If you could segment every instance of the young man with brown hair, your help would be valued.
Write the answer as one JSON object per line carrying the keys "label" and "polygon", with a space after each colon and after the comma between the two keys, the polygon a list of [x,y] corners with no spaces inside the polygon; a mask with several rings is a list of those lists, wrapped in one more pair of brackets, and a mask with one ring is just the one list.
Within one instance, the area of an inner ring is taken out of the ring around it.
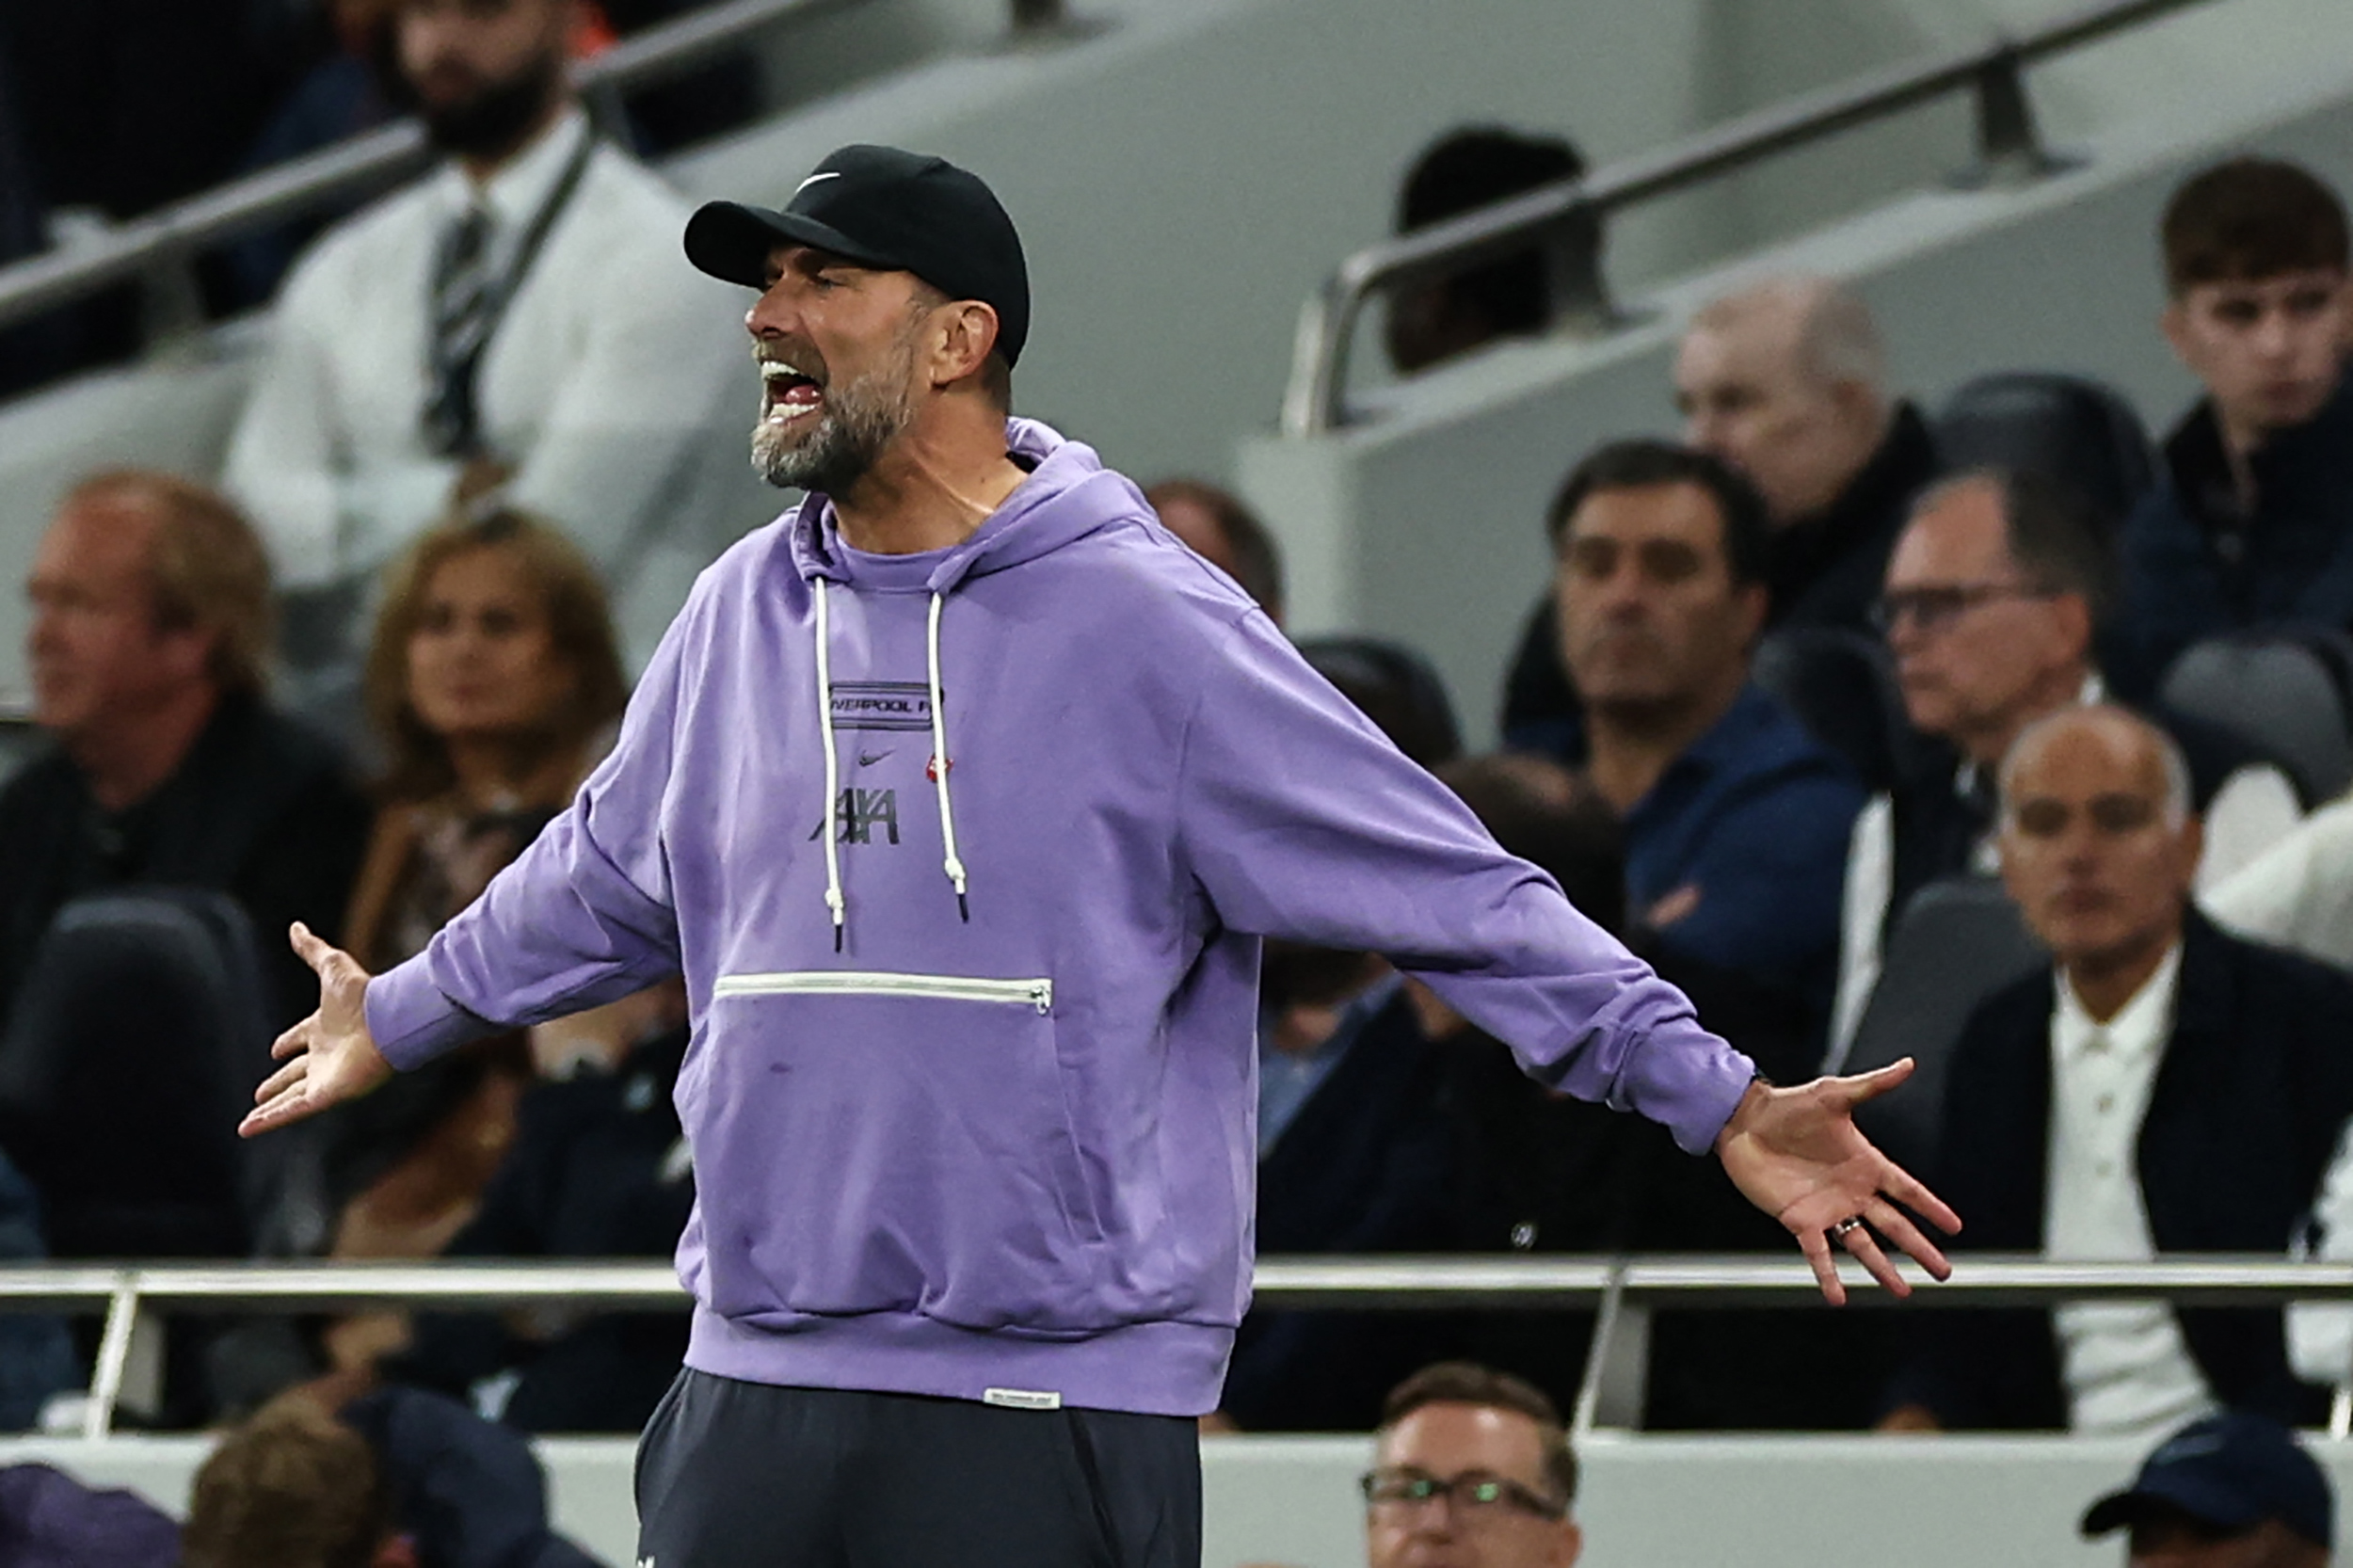
{"label": "young man with brown hair", "polygon": [[2127,695],[2145,696],[2176,655],[2197,639],[2237,629],[2298,624],[2343,628],[2353,621],[2353,401],[2344,365],[2353,325],[2346,216],[2338,196],[2305,169],[2281,161],[2242,156],[2203,171],[2181,187],[2168,206],[2160,231],[2169,296],[2161,325],[2177,356],[2197,375],[2208,393],[2168,439],[2160,480],[2124,529],[2125,594],[2109,666]]}

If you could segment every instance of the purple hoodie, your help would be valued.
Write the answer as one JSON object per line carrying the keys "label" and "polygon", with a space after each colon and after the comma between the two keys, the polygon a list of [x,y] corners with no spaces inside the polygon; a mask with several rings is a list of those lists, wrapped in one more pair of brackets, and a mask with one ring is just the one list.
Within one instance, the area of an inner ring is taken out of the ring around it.
{"label": "purple hoodie", "polygon": [[1012,421],[1009,443],[1032,474],[970,538],[941,552],[877,557],[846,548],[821,496],[743,540],[704,574],[636,689],[616,747],[566,812],[418,957],[371,983],[365,1011],[384,1054],[405,1069],[490,1028],[541,1022],[684,971],[694,1027],[676,1096],[696,1165],[697,1203],[677,1257],[696,1304],[688,1365],[746,1381],[1190,1416],[1215,1408],[1234,1330],[1248,1302],[1255,1167],[1255,1025],[1260,937],[1384,952],[1513,1049],[1542,1082],[1663,1122],[1689,1152],[1707,1150],[1753,1076],[1750,1061],[1698,1027],[1687,1000],[1572,908],[1546,876],[1501,852],[1465,808],[1315,674],[1244,595],[1161,528],[1132,484],[1040,424]]}

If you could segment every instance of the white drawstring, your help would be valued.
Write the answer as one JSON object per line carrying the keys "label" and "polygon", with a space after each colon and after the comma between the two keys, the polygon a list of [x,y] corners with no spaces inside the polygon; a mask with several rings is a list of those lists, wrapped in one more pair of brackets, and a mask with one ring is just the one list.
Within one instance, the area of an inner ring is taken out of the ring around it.
{"label": "white drawstring", "polygon": [[817,682],[821,727],[824,757],[824,795],[821,832],[824,842],[827,877],[825,898],[834,929],[834,944],[837,953],[843,950],[847,909],[840,874],[836,815],[839,797],[839,763],[835,742],[830,684],[828,617],[826,581],[822,577],[811,577],[814,602]]}
{"label": "white drawstring", "polygon": [[929,696],[934,744],[933,766],[945,854],[944,870],[956,894],[961,920],[969,922],[966,870],[957,854],[950,788],[951,762],[947,746],[942,687],[939,632],[945,595],[935,591],[931,598],[927,628]]}

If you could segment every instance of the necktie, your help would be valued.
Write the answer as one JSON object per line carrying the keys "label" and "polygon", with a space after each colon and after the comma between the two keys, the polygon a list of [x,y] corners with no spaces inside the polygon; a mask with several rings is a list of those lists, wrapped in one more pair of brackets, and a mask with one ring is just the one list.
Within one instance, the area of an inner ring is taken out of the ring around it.
{"label": "necktie", "polygon": [[430,392],[422,416],[425,443],[439,456],[466,457],[480,450],[475,393],[476,375],[493,319],[494,280],[489,265],[490,216],[483,208],[472,206],[443,232],[437,252],[431,296]]}

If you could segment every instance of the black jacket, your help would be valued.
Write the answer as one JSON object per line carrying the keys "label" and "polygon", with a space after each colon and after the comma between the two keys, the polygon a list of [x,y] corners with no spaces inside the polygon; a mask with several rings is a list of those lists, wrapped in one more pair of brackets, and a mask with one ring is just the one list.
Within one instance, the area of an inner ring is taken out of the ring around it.
{"label": "black jacket", "polygon": [[[682,1027],[635,1047],[616,1071],[535,1085],[520,1102],[516,1141],[484,1194],[480,1209],[445,1250],[449,1257],[667,1257],[675,1251],[693,1203],[694,1182],[682,1163],[682,1132],[672,1096],[689,1036]],[[513,1333],[505,1317],[475,1314],[419,1314],[409,1349],[388,1365],[392,1376],[460,1396],[475,1383],[512,1368],[520,1375],[501,1417],[508,1426],[533,1432],[635,1432],[642,1429],[675,1376],[688,1346],[686,1316],[670,1312],[592,1314],[530,1338]]]}
{"label": "black jacket", "polygon": [[[1298,1111],[1259,1163],[1256,1235],[1259,1256],[1435,1252],[1447,1247],[1452,1235],[1453,1143],[1447,1115],[1440,1104],[1443,1060],[1423,1035],[1401,991],[1378,1011]],[[1422,1315],[1395,1312],[1252,1311],[1240,1325],[1222,1407],[1252,1430],[1369,1430],[1389,1387],[1441,1353],[1451,1334]]]}
{"label": "black jacket", "polygon": [[[2140,1187],[2156,1252],[2282,1256],[2308,1220],[2353,1104],[2353,1050],[2346,1049],[2345,1020],[2353,1016],[2353,975],[2224,934],[2193,910],[2186,916],[2174,1030],[2165,1048],[2136,1148]],[[1997,993],[1973,1014],[1952,1063],[1935,1190],[1963,1217],[1966,1227],[1952,1246],[1989,1253],[2039,1253],[2043,1245],[2051,1085],[2049,1026],[2057,992],[2047,971]],[[2057,1348],[2047,1310],[1921,1313],[1913,1359],[1896,1384],[1894,1402],[1926,1404],[1947,1428],[2065,1428],[2068,1415]],[[2210,1387],[2225,1403],[2307,1424],[2325,1409],[2325,1392],[2296,1381],[2287,1363],[2281,1309],[2198,1307],[2178,1310],[2187,1350]]]}
{"label": "black jacket", "polygon": [[330,941],[337,938],[372,815],[328,743],[250,696],[225,697],[178,769],[146,799],[118,814],[101,810],[72,761],[55,749],[29,762],[0,792],[0,1022],[5,1020],[25,965],[57,909],[78,894],[136,886],[195,888],[226,891],[252,920],[280,1029],[297,1020],[316,1006],[316,981],[284,940],[288,924],[298,919]]}
{"label": "black jacket", "polygon": [[2310,424],[2277,432],[2249,457],[2256,499],[2251,515],[2238,505],[2217,421],[2209,403],[2195,408],[2166,442],[2159,482],[2136,509],[2123,530],[2121,610],[2110,631],[2108,663],[2126,695],[2139,697],[2152,691],[2173,658],[2196,641],[2231,631],[2301,625],[2344,629],[2353,625],[2353,371],[2347,372],[2329,402]]}
{"label": "black jacket", "polygon": [[1867,632],[1869,608],[1881,592],[1887,562],[1916,497],[1940,475],[1940,462],[1929,426],[1915,407],[1908,401],[1897,404],[1880,446],[1834,501],[1819,514],[1792,521],[1775,532],[1769,569],[1771,627],[1834,627]]}

